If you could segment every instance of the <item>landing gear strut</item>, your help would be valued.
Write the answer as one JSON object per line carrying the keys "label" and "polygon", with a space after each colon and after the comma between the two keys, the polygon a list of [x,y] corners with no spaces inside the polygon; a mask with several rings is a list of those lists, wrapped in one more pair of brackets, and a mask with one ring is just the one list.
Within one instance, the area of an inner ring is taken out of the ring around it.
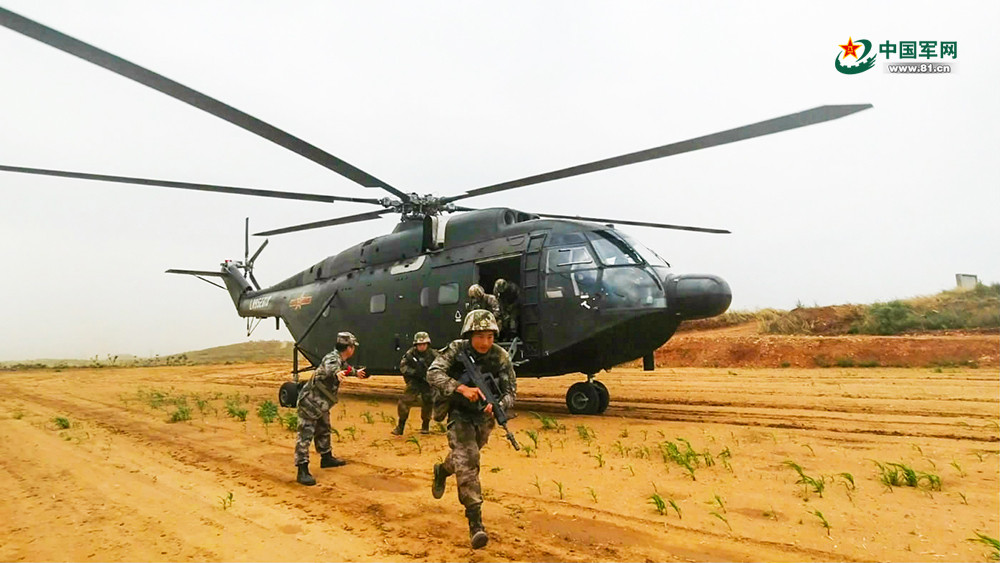
{"label": "landing gear strut", "polygon": [[572,385],[566,393],[566,404],[571,414],[602,414],[608,408],[610,397],[609,392],[605,385],[595,379],[595,374],[587,374],[587,382],[579,382]]}

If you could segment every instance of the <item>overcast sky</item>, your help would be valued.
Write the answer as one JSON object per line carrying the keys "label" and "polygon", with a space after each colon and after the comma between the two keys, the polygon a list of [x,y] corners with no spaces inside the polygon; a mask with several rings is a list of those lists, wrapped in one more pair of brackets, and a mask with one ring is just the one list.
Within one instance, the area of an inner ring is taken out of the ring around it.
{"label": "overcast sky", "polygon": [[[956,272],[999,281],[1000,152],[1000,3],[926,3],[817,4],[796,2],[273,2],[0,0],[2,6],[137,63],[290,132],[407,192],[448,194],[703,135],[827,104],[873,103],[873,109],[828,123],[688,154],[467,200],[468,205],[729,228],[734,234],[715,235],[621,226],[670,261],[675,271],[721,274],[733,287],[733,309],[862,303],[927,294],[953,287]],[[164,274],[166,268],[216,269],[221,260],[242,258],[243,217],[259,230],[372,210],[362,204],[293,202],[0,173],[0,360],[121,354],[167,354],[245,341],[245,329],[227,294],[195,279]],[[382,197],[386,193],[361,187],[316,164],[190,106],[9,30],[0,27],[0,164],[365,197]],[[834,59],[850,37],[878,43],[929,40],[958,42],[954,74],[899,76],[883,72],[883,56],[869,72],[848,76],[834,70]],[[351,245],[392,230],[396,215],[381,220],[273,237],[257,264],[256,277],[267,286]],[[290,338],[265,321],[253,338]]]}

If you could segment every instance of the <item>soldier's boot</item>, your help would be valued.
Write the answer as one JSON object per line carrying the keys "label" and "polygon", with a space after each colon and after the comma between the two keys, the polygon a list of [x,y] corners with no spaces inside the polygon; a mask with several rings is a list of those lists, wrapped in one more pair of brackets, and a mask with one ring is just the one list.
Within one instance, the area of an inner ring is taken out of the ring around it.
{"label": "soldier's boot", "polygon": [[471,545],[473,549],[479,549],[487,545],[489,538],[482,522],[481,513],[481,508],[477,506],[478,507],[466,509],[466,513],[469,523]]}
{"label": "soldier's boot", "polygon": [[421,428],[420,433],[425,435],[430,434],[430,430],[429,427],[430,421],[428,420],[424,420],[423,419]]}
{"label": "soldier's boot", "polygon": [[340,459],[333,456],[332,453],[327,453],[321,455],[321,468],[329,468],[338,467],[348,464],[345,460]]}
{"label": "soldier's boot", "polygon": [[444,469],[443,464],[438,463],[434,465],[433,472],[432,494],[435,499],[439,499],[443,497],[445,490],[448,473]]}
{"label": "soldier's boot", "polygon": [[390,432],[394,435],[401,436],[404,432],[405,425],[407,418],[405,417],[400,417],[397,426]]}
{"label": "soldier's boot", "polygon": [[316,485],[316,481],[313,477],[309,472],[308,467],[308,463],[304,463],[297,466],[298,469],[297,482],[303,485],[310,486]]}

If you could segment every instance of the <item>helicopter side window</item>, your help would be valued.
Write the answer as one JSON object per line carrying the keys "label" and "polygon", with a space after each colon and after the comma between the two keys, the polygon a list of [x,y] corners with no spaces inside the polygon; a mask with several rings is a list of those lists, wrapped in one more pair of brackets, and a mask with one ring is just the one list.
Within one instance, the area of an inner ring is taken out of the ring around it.
{"label": "helicopter side window", "polygon": [[641,263],[642,261],[639,255],[623,240],[617,236],[607,231],[590,231],[587,235],[594,247],[596,253],[602,264],[606,266],[632,265]]}
{"label": "helicopter side window", "polygon": [[440,286],[438,292],[438,304],[443,305],[453,304],[459,301],[459,283],[449,283]]}
{"label": "helicopter side window", "polygon": [[381,313],[385,311],[386,307],[386,298],[385,294],[378,294],[372,296],[370,300],[370,313]]}
{"label": "helicopter side window", "polygon": [[420,293],[420,305],[423,307],[430,307],[430,288],[424,286]]}
{"label": "helicopter side window", "polygon": [[552,299],[558,299],[568,295],[574,295],[589,294],[595,285],[597,276],[596,264],[587,247],[583,245],[565,248],[553,248],[548,250],[546,256],[546,271],[545,293],[546,297]]}

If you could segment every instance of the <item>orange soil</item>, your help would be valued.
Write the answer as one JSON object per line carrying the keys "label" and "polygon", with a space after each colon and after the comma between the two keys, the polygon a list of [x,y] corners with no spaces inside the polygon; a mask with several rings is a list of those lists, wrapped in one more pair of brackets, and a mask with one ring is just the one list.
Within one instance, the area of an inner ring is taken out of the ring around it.
{"label": "orange soil", "polygon": [[[448,451],[441,432],[411,440],[416,411],[403,438],[389,435],[401,382],[395,376],[348,382],[332,418],[341,438],[334,451],[351,462],[344,468],[321,470],[313,458],[318,487],[297,486],[292,461],[293,433],[273,425],[266,430],[255,412],[260,401],[274,398],[289,369],[288,363],[269,364],[20,372],[0,376],[0,561],[122,560],[549,561],[830,561],[985,561],[986,547],[967,541],[976,531],[998,538],[1000,514],[1000,392],[996,369],[761,369],[661,368],[654,372],[618,368],[599,376],[611,390],[612,404],[605,416],[571,416],[565,413],[564,392],[575,376],[519,381],[518,417],[510,423],[522,445],[534,445],[527,431],[538,432],[535,452],[514,452],[496,432],[483,454],[484,517],[492,538],[486,549],[472,552],[452,479],[442,501],[430,496],[430,467]],[[899,462],[941,477],[941,491],[881,485],[872,461]],[[669,439],[682,448],[687,438],[697,452],[709,452],[715,465],[694,467],[694,480],[678,464],[664,464],[658,444]],[[154,390],[187,397],[194,419],[172,425],[166,421],[174,406],[155,408],[137,398]],[[220,396],[239,395],[251,412],[246,423],[228,418]],[[826,483],[822,495],[803,486],[785,461],[797,462],[807,475]],[[650,498],[655,492],[678,507],[660,515]],[[553,416],[566,430],[542,430],[542,417]],[[201,415],[192,394],[210,401]],[[58,429],[54,417],[68,417],[71,427]],[[232,492],[234,503],[224,509],[221,499]],[[832,526],[824,530],[817,510]]]}

